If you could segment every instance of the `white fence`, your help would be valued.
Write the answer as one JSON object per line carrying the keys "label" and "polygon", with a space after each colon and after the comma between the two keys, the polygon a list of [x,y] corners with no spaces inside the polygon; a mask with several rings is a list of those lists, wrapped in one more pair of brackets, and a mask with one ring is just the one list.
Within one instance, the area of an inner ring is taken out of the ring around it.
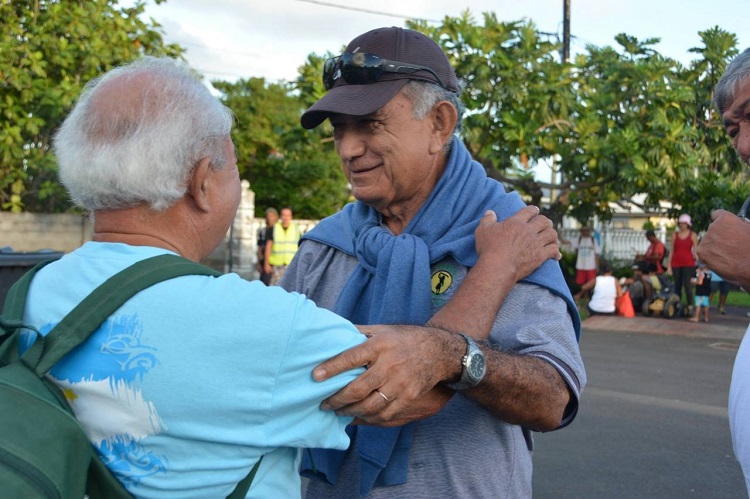
{"label": "white fence", "polygon": [[[646,230],[623,229],[619,228],[600,227],[594,231],[592,235],[598,238],[603,256],[610,261],[634,261],[636,254],[644,254],[649,245],[646,235]],[[559,229],[560,241],[569,241],[560,248],[565,251],[573,251],[575,243],[581,234],[579,229]],[[668,232],[664,227],[660,229],[653,229],[656,235],[669,249]]]}

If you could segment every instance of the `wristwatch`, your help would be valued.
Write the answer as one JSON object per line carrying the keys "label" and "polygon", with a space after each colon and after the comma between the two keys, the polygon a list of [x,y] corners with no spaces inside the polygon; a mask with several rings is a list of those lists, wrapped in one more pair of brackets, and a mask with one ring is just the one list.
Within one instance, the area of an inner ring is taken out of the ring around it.
{"label": "wristwatch", "polygon": [[448,387],[455,390],[461,390],[475,387],[481,382],[486,372],[486,365],[484,353],[477,345],[472,338],[462,333],[458,333],[467,341],[467,347],[466,354],[461,358],[462,372],[460,380],[456,383],[448,384]]}

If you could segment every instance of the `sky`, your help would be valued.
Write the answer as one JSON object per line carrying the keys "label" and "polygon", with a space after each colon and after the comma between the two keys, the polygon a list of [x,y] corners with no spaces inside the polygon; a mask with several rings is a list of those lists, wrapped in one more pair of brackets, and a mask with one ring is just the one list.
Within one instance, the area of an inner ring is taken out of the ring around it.
{"label": "sky", "polygon": [[[494,12],[501,21],[531,20],[541,32],[562,34],[563,0],[325,0],[170,0],[160,5],[149,2],[145,13],[162,25],[166,42],[178,43],[187,49],[186,60],[210,80],[235,81],[240,78],[262,77],[269,81],[293,81],[310,53],[322,55],[329,51],[337,54],[351,39],[371,29],[386,26],[404,26],[407,18],[420,18],[437,23],[446,16],[457,16],[467,9],[480,22],[484,12]],[[655,50],[686,64],[695,57],[687,50],[701,45],[698,32],[717,26],[738,36],[740,51],[750,45],[750,36],[745,28],[750,18],[750,0],[570,0],[571,53],[583,52],[587,44],[616,46],[615,34],[626,33],[639,39],[660,38]]]}

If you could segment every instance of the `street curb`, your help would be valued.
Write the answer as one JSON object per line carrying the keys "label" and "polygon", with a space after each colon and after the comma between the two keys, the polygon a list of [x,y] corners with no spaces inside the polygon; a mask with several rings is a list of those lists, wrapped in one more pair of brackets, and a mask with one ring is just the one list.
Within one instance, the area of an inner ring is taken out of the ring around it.
{"label": "street curb", "polygon": [[735,317],[727,319],[722,318],[712,323],[693,323],[682,317],[674,319],[642,317],[627,318],[619,316],[612,316],[596,315],[588,318],[582,322],[583,332],[610,331],[634,333],[658,334],[735,341],[740,342],[745,334],[750,319]]}

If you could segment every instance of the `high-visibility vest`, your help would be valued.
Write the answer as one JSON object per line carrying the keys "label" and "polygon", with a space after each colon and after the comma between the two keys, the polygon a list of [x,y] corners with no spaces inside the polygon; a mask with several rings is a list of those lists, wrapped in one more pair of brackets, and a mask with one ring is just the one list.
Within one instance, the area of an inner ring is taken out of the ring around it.
{"label": "high-visibility vest", "polygon": [[280,221],[274,226],[273,235],[273,241],[271,254],[269,260],[269,265],[274,266],[289,265],[297,251],[300,237],[299,229],[296,224],[292,223],[285,231]]}

